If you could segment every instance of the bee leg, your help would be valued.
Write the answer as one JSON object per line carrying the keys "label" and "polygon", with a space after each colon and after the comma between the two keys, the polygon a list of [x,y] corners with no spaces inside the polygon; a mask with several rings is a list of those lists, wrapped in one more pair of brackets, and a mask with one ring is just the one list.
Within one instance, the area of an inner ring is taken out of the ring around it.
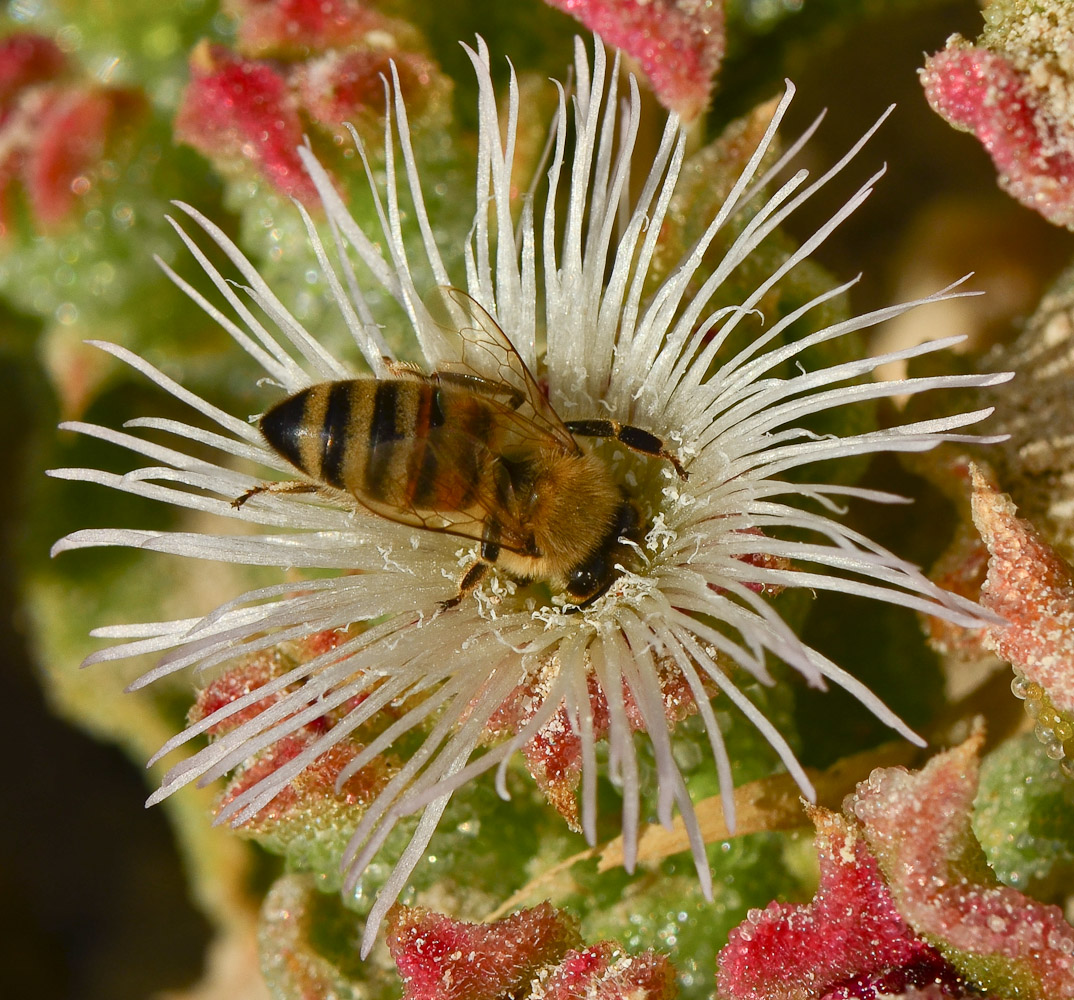
{"label": "bee leg", "polygon": [[298,481],[285,481],[279,482],[263,483],[247,491],[237,498],[231,501],[231,506],[236,509],[241,508],[250,498],[263,493],[288,494],[310,493],[316,492],[321,488],[317,484]]}
{"label": "bee leg", "polygon": [[644,455],[661,458],[671,463],[679,477],[684,480],[688,479],[688,473],[677,458],[668,448],[662,439],[643,429],[608,419],[594,419],[588,420],[567,421],[565,425],[572,434],[587,437],[599,437],[615,439],[632,450]]}
{"label": "bee leg", "polygon": [[500,552],[500,545],[498,541],[501,532],[495,521],[489,521],[485,527],[485,537],[481,545],[480,556],[467,570],[460,582],[458,594],[453,598],[441,603],[441,608],[446,609],[456,606],[468,594],[474,590],[487,574],[490,566],[496,563]]}
{"label": "bee leg", "polygon": [[474,562],[467,570],[459,584],[459,591],[456,596],[440,603],[441,609],[446,610],[458,605],[462,599],[475,589],[488,572],[489,563],[480,560]]}
{"label": "bee leg", "polygon": [[421,379],[427,377],[418,366],[412,363],[403,361],[397,361],[382,355],[382,361],[392,377],[399,378],[417,378]]}
{"label": "bee leg", "polygon": [[434,376],[441,384],[455,385],[475,393],[503,400],[512,409],[518,409],[525,401],[525,395],[514,387],[502,382],[486,379],[474,373],[444,369],[437,371]]}

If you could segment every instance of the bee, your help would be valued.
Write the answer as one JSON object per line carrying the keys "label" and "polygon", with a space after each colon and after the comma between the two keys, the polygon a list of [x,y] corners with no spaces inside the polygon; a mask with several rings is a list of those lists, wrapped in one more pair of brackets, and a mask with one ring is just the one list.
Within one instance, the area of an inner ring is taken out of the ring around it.
{"label": "bee", "polygon": [[457,605],[494,567],[521,581],[546,581],[582,608],[603,594],[615,579],[627,545],[638,540],[643,524],[636,504],[625,494],[606,462],[576,440],[580,437],[610,438],[643,455],[669,461],[683,480],[688,473],[659,437],[643,429],[607,419],[561,420],[503,330],[471,297],[457,289],[439,289],[464,319],[453,324],[462,340],[464,360],[427,372],[388,360],[388,378],[370,376],[312,384],[271,407],[260,417],[259,428],[269,446],[299,471],[307,480],[261,484],[233,501],[235,508],[261,492],[344,492],[374,514],[405,525],[459,536],[480,543],[477,558],[463,573],[455,596],[441,603],[445,609]]}

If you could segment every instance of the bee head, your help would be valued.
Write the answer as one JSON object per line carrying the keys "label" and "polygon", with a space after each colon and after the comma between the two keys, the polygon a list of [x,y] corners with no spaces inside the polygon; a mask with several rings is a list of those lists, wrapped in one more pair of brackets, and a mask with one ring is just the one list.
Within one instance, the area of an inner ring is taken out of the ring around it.
{"label": "bee head", "polygon": [[602,542],[584,561],[573,568],[567,576],[566,590],[581,608],[593,602],[606,591],[617,574],[616,565],[621,559],[622,537],[631,537],[640,524],[640,516],[634,504],[626,499],[618,507],[615,520]]}

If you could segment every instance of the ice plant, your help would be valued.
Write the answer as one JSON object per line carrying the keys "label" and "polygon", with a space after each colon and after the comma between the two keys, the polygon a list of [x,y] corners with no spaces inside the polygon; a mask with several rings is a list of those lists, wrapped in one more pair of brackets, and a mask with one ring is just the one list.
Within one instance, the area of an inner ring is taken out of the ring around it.
{"label": "ice plant", "polygon": [[666,956],[651,951],[633,956],[615,942],[602,941],[586,946],[581,940],[580,932],[570,917],[545,902],[492,923],[470,924],[417,908],[395,907],[388,917],[387,943],[404,984],[403,1000],[497,1000],[506,996],[541,1000],[568,1000],[582,996],[596,1000],[664,1000],[677,995],[674,972]]}
{"label": "ice plant", "polygon": [[744,923],[732,931],[720,957],[717,993],[721,1000],[840,1000],[901,995],[912,988],[941,983],[945,987],[940,996],[965,997],[956,972],[930,944],[915,934],[900,914],[863,836],[845,817],[814,806],[810,815],[817,829],[815,844],[819,865],[819,884],[815,899],[809,904],[772,902],[763,910],[752,910]]}
{"label": "ice plant", "polygon": [[1038,1000],[1074,996],[1074,930],[1058,905],[1046,905],[1000,882],[988,865],[970,823],[984,733],[980,728],[960,745],[935,756],[917,773],[901,768],[879,768],[843,803],[846,814],[858,821],[902,917],[918,935],[932,943],[965,978],[982,992]]}
{"label": "ice plant", "polygon": [[662,104],[688,123],[704,112],[710,96],[714,78],[726,48],[724,0],[698,4],[683,3],[678,0],[658,0],[648,3],[638,3],[633,0],[546,0],[549,4],[569,14],[638,63]]}
{"label": "ice plant", "polygon": [[810,904],[771,903],[763,910],[754,910],[732,934],[720,957],[718,994],[721,1000],[871,1000],[894,996],[1062,998],[1074,996],[1074,931],[1057,905],[1046,905],[998,881],[970,827],[984,733],[979,727],[963,744],[935,756],[917,773],[901,767],[878,768],[843,802],[843,815],[812,808],[820,873],[818,892]]}
{"label": "ice plant", "polygon": [[[581,826],[591,842],[597,835],[597,739],[607,739],[609,776],[622,789],[625,866],[634,867],[641,814],[640,766],[631,733],[644,727],[652,744],[658,780],[656,815],[668,825],[676,806],[685,820],[702,886],[711,890],[706,854],[688,791],[673,754],[664,685],[678,685],[705,723],[721,788],[732,788],[731,765],[710,700],[716,693],[758,726],[808,797],[811,785],[784,737],[743,694],[735,673],[770,684],[767,658],[780,657],[813,685],[835,682],[909,740],[918,738],[861,683],[800,640],[771,606],[770,593],[789,587],[836,591],[887,601],[973,627],[983,614],[970,601],[944,592],[906,562],[832,517],[846,497],[893,503],[897,498],[868,489],[782,479],[783,474],[821,460],[886,451],[921,451],[955,439],[989,409],[841,437],[808,430],[808,418],[842,405],[926,390],[997,384],[1003,376],[944,376],[875,383],[862,380],[881,363],[946,348],[958,337],[809,371],[802,353],[958,291],[953,289],[849,319],[785,343],[787,328],[853,283],[826,292],[782,317],[757,318],[763,298],[869,196],[879,172],[735,306],[717,310],[710,303],[725,280],[782,221],[846,167],[872,131],[817,180],[799,169],[765,200],[765,187],[796,149],[776,160],[772,144],[794,89],[789,87],[740,178],[698,241],[659,283],[649,273],[686,149],[679,121],[670,116],[646,177],[630,176],[641,101],[633,78],[623,84],[598,43],[591,63],[578,42],[573,94],[561,90],[549,151],[547,195],[511,199],[519,93],[512,78],[501,132],[487,49],[468,51],[479,81],[476,209],[462,274],[448,273],[427,214],[398,82],[393,81],[385,130],[385,184],[377,196],[381,232],[362,232],[311,152],[298,151],[323,204],[331,236],[327,246],[300,205],[323,275],[367,370],[383,377],[390,356],[353,260],[401,306],[426,369],[460,361],[461,341],[429,316],[423,297],[433,285],[463,287],[501,326],[565,420],[604,417],[639,426],[666,440],[690,475],[682,481],[668,462],[596,445],[643,512],[648,530],[605,595],[579,611],[541,584],[521,585],[494,572],[455,608],[444,609],[476,547],[447,534],[416,530],[369,514],[344,494],[259,493],[237,509],[232,502],[263,480],[233,466],[241,458],[288,480],[296,475],[248,420],[208,403],[138,356],[116,345],[99,345],[192,408],[216,429],[159,418],[134,420],[135,434],[80,423],[68,426],[147,456],[148,466],[123,476],[81,468],[55,473],[268,529],[224,535],[117,528],[74,532],[55,550],[118,545],[238,563],[343,571],[336,577],[284,582],[246,593],[201,618],[102,628],[95,635],[123,641],[88,658],[97,663],[154,651],[165,655],[136,687],[176,671],[207,668],[325,630],[351,627],[341,642],[198,719],[162,747],[159,758],[209,730],[219,735],[169,771],[151,803],[194,781],[209,782],[317,720],[336,720],[299,752],[227,801],[220,818],[248,822],[308,767],[389,705],[395,718],[339,771],[340,784],[412,733],[422,739],[367,807],[343,860],[352,889],[401,817],[421,812],[410,841],[369,912],[364,949],[422,857],[453,790],[494,767],[502,794],[507,761],[559,716],[573,729],[581,771]],[[177,230],[234,314],[229,316],[169,269],[169,273],[265,369],[265,406],[314,382],[353,377],[360,363],[333,356],[297,322],[221,229],[188,205],[178,208],[232,260],[243,285],[231,284],[177,224]],[[753,212],[720,261],[705,258],[716,237],[746,204]],[[138,430],[162,431],[220,454],[218,462],[146,440]],[[524,706],[512,737],[492,741],[498,710],[510,703]],[[403,242],[404,193],[425,259]],[[745,346],[729,347],[751,323],[758,332]],[[373,189],[373,167],[359,143]]]}
{"label": "ice plant", "polygon": [[1074,569],[1050,547],[1030,523],[1016,516],[1016,508],[1009,497],[995,489],[980,470],[973,466],[972,514],[990,557],[981,595],[982,604],[999,614],[1004,621],[985,630],[983,643],[1012,665],[1015,672],[1014,693],[1025,700],[1027,713],[1035,720],[1035,732],[1052,759],[1060,760],[1067,774],[1074,774],[1074,638]]}
{"label": "ice plant", "polygon": [[999,174],[1000,187],[1056,225],[1074,228],[1074,133],[1069,115],[1074,94],[1074,68],[1069,55],[1074,34],[1071,5],[1063,0],[992,0],[982,5],[986,27],[974,44],[957,34],[950,36],[944,50],[928,58],[919,76],[931,107],[956,128],[974,133],[991,157]]}

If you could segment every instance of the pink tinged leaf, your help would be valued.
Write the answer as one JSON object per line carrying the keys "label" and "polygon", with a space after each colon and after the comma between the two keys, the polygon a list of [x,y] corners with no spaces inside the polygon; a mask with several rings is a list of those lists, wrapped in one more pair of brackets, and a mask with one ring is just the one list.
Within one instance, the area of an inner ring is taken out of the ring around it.
{"label": "pink tinged leaf", "polygon": [[329,629],[314,633],[304,639],[298,644],[301,656],[306,659],[312,658],[335,649],[351,635],[347,629]]}
{"label": "pink tinged leaf", "polygon": [[[243,660],[217,677],[199,692],[194,704],[188,713],[188,722],[196,724],[222,710],[290,669],[295,664],[277,647]],[[206,731],[211,738],[217,738],[256,717],[286,695],[287,691],[277,691],[240,709],[227,714]]]}
{"label": "pink tinged leaf", "polygon": [[320,1000],[324,998],[356,996],[362,988],[328,957],[320,952],[315,944],[324,931],[325,920],[323,906],[324,894],[317,876],[305,874],[285,874],[274,882],[262,905],[258,930],[261,971],[278,995],[299,1000]]}
{"label": "pink tinged leaf", "polygon": [[23,171],[23,180],[36,217],[44,226],[55,226],[67,218],[79,198],[87,194],[93,185],[92,171],[105,157],[108,142],[115,129],[141,117],[146,107],[143,97],[135,91],[71,88],[54,92],[36,117],[36,134],[27,151]]}
{"label": "pink tinged leaf", "polygon": [[65,55],[47,38],[22,33],[0,41],[0,149],[0,228],[7,234],[12,223],[12,185],[21,180],[36,221],[48,228],[66,220],[80,197],[88,193],[94,184],[94,170],[107,154],[109,141],[120,127],[141,118],[147,106],[142,96],[134,91],[63,82],[69,68]]}
{"label": "pink tinged leaf", "polygon": [[[788,558],[759,552],[734,555],[735,559],[754,567],[777,570],[793,570],[793,563]],[[781,593],[784,587],[778,584],[748,582],[743,584],[747,589],[755,593],[773,595]],[[749,528],[736,531],[736,534],[754,535],[763,537],[764,533],[759,528]],[[710,582],[708,587],[718,593],[726,593],[725,589],[715,584]]]}
{"label": "pink tinged leaf", "polygon": [[1056,224],[1074,228],[1074,129],[1047,109],[1027,76],[1004,55],[955,40],[951,47],[927,59],[920,75],[927,99],[934,110],[954,126],[975,134],[992,158],[999,173],[999,184],[1020,202]]}
{"label": "pink tinged leaf", "polygon": [[935,945],[965,977],[981,989],[1026,1000],[1048,1000],[1074,996],[1074,931],[1057,906],[1044,905],[998,883],[972,833],[970,822],[978,781],[979,753],[984,737],[979,731],[962,745],[933,758],[921,771],[913,774],[901,768],[877,769],[847,800],[845,808],[862,822],[867,840],[879,862],[900,914],[916,932]]}
{"label": "pink tinged leaf", "polygon": [[0,41],[0,123],[6,118],[13,103],[18,99],[25,88],[34,84],[56,79],[62,75],[68,67],[66,57],[54,42],[45,37],[32,34],[14,34]]}
{"label": "pink tinged leaf", "polygon": [[303,168],[296,151],[303,138],[303,128],[294,99],[284,79],[271,64],[240,58],[222,47],[202,44],[195,49],[191,59],[192,79],[183,97],[175,122],[176,137],[199,150],[219,167],[236,171],[251,167],[261,174],[280,192],[311,205],[317,202],[316,190]]}
{"label": "pink tinged leaf", "polygon": [[188,714],[188,722],[195,725],[219,712],[223,715],[206,731],[211,738],[218,738],[257,716],[284,697],[298,685],[278,690],[235,711],[225,712],[228,706],[288,672],[297,665],[337,647],[347,634],[337,630],[326,630],[315,633],[299,642],[283,643],[251,656],[243,657],[213,680],[200,691]]}
{"label": "pink tinged leaf", "polygon": [[[582,832],[576,794],[582,771],[582,741],[572,729],[566,711],[562,706],[556,713],[522,749],[526,766],[551,805],[563,816],[572,831]],[[594,718],[595,727],[600,723]]]}
{"label": "pink tinged leaf", "polygon": [[666,956],[650,951],[634,956],[623,953],[609,942],[602,942],[582,950],[568,952],[561,963],[531,996],[545,1000],[653,1000],[669,1000],[677,995],[674,969]]}
{"label": "pink tinged leaf", "polygon": [[[945,590],[971,600],[979,600],[988,565],[988,551],[978,535],[966,526],[960,526],[954,540],[934,566],[929,575],[932,580]],[[985,640],[985,633],[980,629],[971,629],[929,617],[924,623],[930,645],[940,653],[967,661],[972,661],[988,655]]]}
{"label": "pink tinged leaf", "polygon": [[303,109],[312,120],[344,135],[342,124],[362,116],[373,117],[378,124],[383,118],[385,102],[384,80],[391,79],[391,63],[395,64],[409,117],[419,119],[428,102],[442,96],[447,85],[433,61],[419,54],[394,50],[354,48],[344,52],[333,51],[295,66],[291,76],[291,84]]}
{"label": "pink tinged leaf", "polygon": [[19,153],[13,153],[0,160],[0,239],[4,239],[12,233],[16,223],[15,204],[15,191],[13,190],[18,173],[19,161]]}
{"label": "pink tinged leaf", "polygon": [[239,51],[249,56],[303,57],[332,48],[342,48],[364,42],[369,32],[390,30],[392,22],[381,14],[353,0],[231,0],[226,4],[228,11],[237,19],[237,43]]}
{"label": "pink tinged leaf", "polygon": [[723,0],[547,0],[551,6],[566,12],[638,62],[663,106],[678,113],[685,121],[691,121],[704,112],[710,96],[714,77],[723,57],[725,44]]}
{"label": "pink tinged leaf", "polygon": [[[946,591],[975,602],[980,602],[982,587],[986,578],[989,554],[978,532],[972,524],[968,500],[974,471],[995,478],[989,466],[973,462],[964,452],[954,451],[943,454],[933,453],[925,468],[925,474],[947,492],[959,510],[959,522],[952,541],[933,565],[929,573],[930,579]],[[940,654],[965,663],[974,663],[993,656],[985,642],[986,629],[968,627],[930,617],[918,616],[930,644]]]}
{"label": "pink tinged leaf", "polygon": [[490,924],[468,923],[419,908],[396,906],[388,913],[387,945],[404,983],[403,1000],[496,1000],[505,996],[526,995],[523,990],[542,969],[558,964],[571,947],[579,943],[578,929],[572,920],[546,902]]}
{"label": "pink tinged leaf", "polygon": [[[280,788],[278,794],[240,828],[245,835],[284,842],[315,830],[351,828],[398,768],[397,760],[390,754],[382,754],[340,784],[337,779],[363,748],[363,742],[350,733],[333,742],[331,746]],[[282,643],[262,652],[239,659],[201,691],[189,713],[190,725],[215,723],[204,730],[211,740],[219,738],[300,690],[302,682],[268,691],[261,699],[256,697],[258,690],[315,657],[330,652],[347,638],[347,630],[322,630],[298,641]],[[308,750],[316,740],[322,739],[361,698],[357,698],[321,715],[251,756],[237,771],[217,804],[218,813],[237,797],[262,783],[272,784],[274,773]],[[227,708],[242,698],[247,702],[230,714]]]}
{"label": "pink tinged leaf", "polygon": [[[245,834],[255,836],[281,833],[284,826],[297,826],[307,829],[328,824],[335,818],[353,825],[362,814],[366,805],[382,790],[394,772],[394,762],[382,755],[346,779],[337,792],[336,785],[339,775],[363,749],[356,741],[344,739],[336,743],[298,774],[267,804],[240,828]],[[236,797],[263,781],[269,781],[273,773],[303,752],[322,734],[314,727],[306,727],[298,732],[281,738],[242,767],[218,803],[218,810],[222,809]]]}
{"label": "pink tinged leaf", "polygon": [[1056,710],[1074,717],[1074,571],[1039,535],[1029,523],[1015,516],[1015,505],[977,473],[974,478],[972,516],[990,555],[987,576],[981,595],[982,605],[1006,619],[1007,624],[989,627],[985,642],[1033,683],[1043,686]]}
{"label": "pink tinged leaf", "polygon": [[928,954],[916,962],[885,973],[860,975],[841,984],[823,996],[822,1000],[951,1000],[955,998],[973,997],[977,1000],[1002,1000],[998,997],[988,997],[969,987],[938,951],[930,949]]}
{"label": "pink tinged leaf", "polygon": [[828,995],[837,996],[839,987],[854,983],[863,988],[894,973],[909,981],[920,971],[945,967],[940,955],[915,935],[900,915],[872,854],[861,836],[844,818],[818,807],[810,810],[817,829],[816,845],[820,868],[818,893],[810,904],[782,904],[774,901],[763,911],[752,911],[746,921],[731,932],[728,943],[719,955],[718,992],[726,1000],[809,1000]]}

